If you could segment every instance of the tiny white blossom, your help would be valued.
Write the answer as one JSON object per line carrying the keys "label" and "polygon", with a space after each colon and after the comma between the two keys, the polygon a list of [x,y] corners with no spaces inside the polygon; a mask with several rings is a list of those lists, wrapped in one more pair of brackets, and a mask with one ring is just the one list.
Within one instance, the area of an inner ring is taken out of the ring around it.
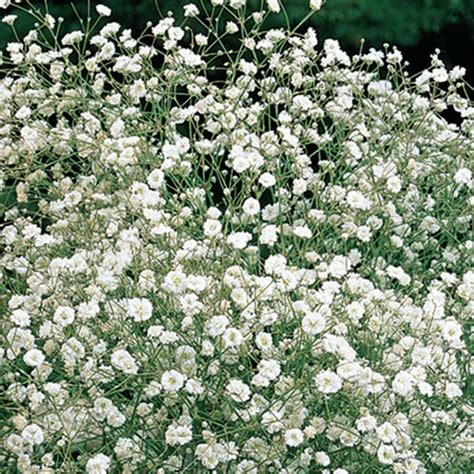
{"label": "tiny white blossom", "polygon": [[180,390],[184,386],[185,378],[181,373],[175,370],[171,370],[164,372],[161,378],[161,384],[164,390],[170,392],[176,392]]}
{"label": "tiny white blossom", "polygon": [[342,386],[342,382],[339,376],[335,373],[329,370],[326,370],[321,372],[315,377],[314,381],[316,385],[317,390],[323,393],[328,394],[335,393],[340,390]]}
{"label": "tiny white blossom", "polygon": [[317,11],[321,9],[322,5],[322,0],[310,0],[309,3],[310,8],[313,10]]}
{"label": "tiny white blossom", "polygon": [[28,443],[32,445],[39,445],[43,443],[44,439],[44,434],[42,429],[36,424],[30,424],[23,429],[21,435],[24,440]]}
{"label": "tiny white blossom", "polygon": [[114,351],[111,357],[111,361],[113,366],[122,371],[126,374],[138,374],[138,366],[135,360],[129,352],[120,348],[119,350]]}
{"label": "tiny white blossom", "polygon": [[303,443],[304,439],[304,435],[302,431],[301,430],[297,428],[293,428],[286,431],[284,436],[286,444],[291,447],[296,447]]}
{"label": "tiny white blossom", "polygon": [[226,389],[227,392],[234,401],[239,402],[244,402],[249,401],[251,392],[249,386],[241,381],[237,379],[233,379],[228,382]]}
{"label": "tiny white blossom", "polygon": [[281,10],[280,3],[279,5],[279,0],[267,0],[267,6],[270,12],[279,13]]}
{"label": "tiny white blossom", "polygon": [[192,431],[189,427],[172,424],[167,428],[165,435],[166,443],[171,446],[180,445],[184,445],[190,442],[192,438]]}
{"label": "tiny white blossom", "polygon": [[110,468],[111,462],[110,457],[100,453],[88,460],[86,464],[86,470],[87,474],[106,474]]}
{"label": "tiny white blossom", "polygon": [[23,358],[25,364],[32,367],[36,367],[41,365],[45,361],[45,357],[42,351],[38,349],[30,349],[30,350],[26,352]]}
{"label": "tiny white blossom", "polygon": [[106,17],[110,16],[112,11],[111,10],[110,8],[102,4],[99,4],[95,6],[97,13],[102,16]]}

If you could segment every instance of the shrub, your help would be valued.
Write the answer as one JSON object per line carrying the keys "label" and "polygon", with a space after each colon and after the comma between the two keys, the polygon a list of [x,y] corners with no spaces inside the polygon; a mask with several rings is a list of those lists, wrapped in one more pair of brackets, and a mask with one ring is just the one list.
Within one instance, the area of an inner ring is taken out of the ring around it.
{"label": "shrub", "polygon": [[[116,22],[103,23],[110,11],[98,6],[99,18],[83,22],[84,29],[58,37],[53,16],[38,17],[36,29],[6,47],[0,85],[0,153],[4,207],[0,238],[2,335],[1,345],[2,421],[0,461],[4,472],[280,472],[468,472],[470,452],[468,375],[473,361],[466,341],[474,291],[471,257],[473,110],[465,95],[462,67],[447,70],[436,52],[428,69],[411,78],[405,73],[402,55],[395,47],[348,56],[334,39],[325,40],[321,48],[313,28],[301,35],[281,28],[262,32],[265,10],[244,18],[244,0],[212,1],[203,5],[211,18],[199,36],[168,17],[148,27],[137,40]],[[442,115],[449,108],[459,115],[459,126],[448,122]],[[232,51],[218,48],[232,34],[238,47]],[[198,7],[189,4],[183,16],[193,18]],[[280,3],[268,0],[267,7],[276,12]]]}

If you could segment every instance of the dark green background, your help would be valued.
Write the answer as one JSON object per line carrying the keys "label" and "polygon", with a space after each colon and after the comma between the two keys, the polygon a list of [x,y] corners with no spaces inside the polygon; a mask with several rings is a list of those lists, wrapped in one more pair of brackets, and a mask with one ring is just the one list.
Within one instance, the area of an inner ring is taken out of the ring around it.
{"label": "dark green background", "polygon": [[[469,78],[472,78],[474,41],[474,0],[327,0],[323,8],[308,22],[317,28],[320,38],[334,37],[340,40],[344,47],[352,53],[358,50],[361,37],[366,39],[366,49],[373,46],[378,47],[385,42],[398,45],[412,64],[412,68],[415,72],[429,63],[429,55],[438,46],[443,52],[442,58],[451,66],[459,64],[469,68]],[[164,13],[172,9],[179,17],[183,6],[193,0],[90,0],[92,7],[98,3],[106,4],[114,10],[111,19],[140,32],[147,21],[156,22],[160,17],[155,6],[156,1]],[[52,15],[65,17],[64,32],[77,29],[79,25],[71,3],[75,5],[81,16],[86,16],[88,0],[48,0]],[[282,4],[285,8],[291,21],[295,24],[307,13],[309,0],[281,0]],[[4,46],[6,42],[15,39],[8,25],[0,24],[0,47]],[[283,15],[272,14],[267,27],[282,26]],[[21,15],[16,27],[21,36],[28,29],[28,23]],[[264,0],[248,0],[249,8],[257,10]],[[39,6],[45,5],[43,0],[35,0],[33,4]],[[195,5],[200,5],[200,0],[194,0]]]}

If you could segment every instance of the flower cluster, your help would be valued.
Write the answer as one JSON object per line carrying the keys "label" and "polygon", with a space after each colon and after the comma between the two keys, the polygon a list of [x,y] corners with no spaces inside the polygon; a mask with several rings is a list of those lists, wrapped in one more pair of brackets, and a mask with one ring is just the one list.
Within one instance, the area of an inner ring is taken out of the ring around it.
{"label": "flower cluster", "polygon": [[[410,78],[401,53],[396,47],[349,56],[335,40],[319,41],[313,28],[300,35],[284,29],[263,30],[265,17],[283,9],[283,1],[268,0],[263,11],[248,13],[245,0],[214,0],[185,6],[182,26],[171,15],[148,27],[139,39],[114,22],[56,37],[56,19],[46,13],[25,38],[9,43],[4,51],[0,89],[0,181],[2,222],[0,228],[1,396],[0,464],[6,473],[219,472],[239,473],[468,472],[473,443],[467,379],[474,369],[466,334],[474,303],[474,272],[472,268],[472,160],[474,152],[474,108],[465,95],[464,68],[447,69],[436,51],[428,69]],[[100,4],[96,10],[102,22],[112,12]],[[308,12],[318,11],[322,2],[310,0]],[[238,49],[223,50],[228,38]]]}

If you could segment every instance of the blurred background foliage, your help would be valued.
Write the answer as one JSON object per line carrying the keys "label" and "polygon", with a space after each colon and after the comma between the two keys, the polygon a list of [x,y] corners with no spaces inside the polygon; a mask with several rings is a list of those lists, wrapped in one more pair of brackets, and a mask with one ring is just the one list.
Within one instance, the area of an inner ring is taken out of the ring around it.
{"label": "blurred background foliage", "polygon": [[[438,46],[441,50],[443,58],[449,66],[459,64],[467,67],[471,78],[473,73],[474,43],[474,0],[326,0],[325,5],[303,27],[312,26],[316,27],[320,38],[336,37],[349,52],[354,53],[359,50],[361,38],[365,39],[365,50],[371,47],[379,47],[385,42],[399,46],[416,71],[429,64],[429,56]],[[172,10],[178,19],[182,18],[182,7],[189,3],[195,3],[198,7],[203,2],[209,5],[209,0],[47,0],[51,14],[64,18],[63,33],[80,28],[76,11],[83,17],[87,16],[88,7],[93,11],[94,4],[101,3],[111,7],[113,11],[112,20],[132,29],[136,34],[142,31],[147,21],[156,23],[160,17],[156,5],[164,13]],[[309,0],[280,0],[292,24],[297,25],[308,11]],[[0,47],[3,48],[7,42],[14,39],[10,26],[0,23]],[[25,15],[20,15],[15,27],[20,37],[26,32],[33,22],[27,20]],[[270,14],[266,27],[284,26],[284,14]],[[265,0],[248,0],[248,9],[257,10],[265,4]],[[31,0],[32,5],[44,8],[45,0]]]}

